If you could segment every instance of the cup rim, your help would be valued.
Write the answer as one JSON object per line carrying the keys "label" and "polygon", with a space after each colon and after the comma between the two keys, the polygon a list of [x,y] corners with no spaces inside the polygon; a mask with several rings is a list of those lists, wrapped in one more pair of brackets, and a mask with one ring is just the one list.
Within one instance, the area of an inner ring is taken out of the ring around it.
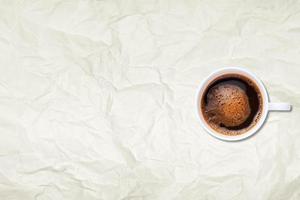
{"label": "cup rim", "polygon": [[[268,113],[268,107],[269,99],[267,91],[261,80],[257,78],[257,76],[248,70],[243,68],[237,67],[225,67],[227,68],[222,68],[214,71],[205,78],[198,87],[197,89],[196,98],[196,106],[197,116],[199,120],[201,125],[209,134],[218,139],[225,141],[237,141],[242,140],[254,135],[263,125],[267,117]],[[213,80],[219,76],[227,74],[231,74],[233,73],[240,74],[249,77],[258,87],[261,93],[263,102],[262,105],[262,112],[258,122],[251,129],[246,132],[239,135],[231,136],[222,134],[213,129],[208,125],[204,119],[201,109],[201,105],[200,104],[203,93],[208,85],[210,84],[212,80]]]}

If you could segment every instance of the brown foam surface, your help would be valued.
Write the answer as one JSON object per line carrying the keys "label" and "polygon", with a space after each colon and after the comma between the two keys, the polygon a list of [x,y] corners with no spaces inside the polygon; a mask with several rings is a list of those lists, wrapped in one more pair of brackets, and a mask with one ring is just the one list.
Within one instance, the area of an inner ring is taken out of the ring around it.
{"label": "brown foam surface", "polygon": [[232,127],[237,126],[241,124],[246,121],[250,114],[251,110],[246,92],[244,90],[244,86],[239,83],[230,81],[222,83],[216,85],[208,91],[207,98],[208,103],[206,107],[206,111],[208,116],[209,121],[222,126],[228,127]]}
{"label": "brown foam surface", "polygon": [[200,103],[204,118],[210,127],[221,134],[233,136],[242,134],[253,128],[260,118],[262,110],[262,106],[263,100],[260,92],[256,84],[249,78],[239,74],[226,74],[215,79],[208,87],[201,99],[201,103]]}

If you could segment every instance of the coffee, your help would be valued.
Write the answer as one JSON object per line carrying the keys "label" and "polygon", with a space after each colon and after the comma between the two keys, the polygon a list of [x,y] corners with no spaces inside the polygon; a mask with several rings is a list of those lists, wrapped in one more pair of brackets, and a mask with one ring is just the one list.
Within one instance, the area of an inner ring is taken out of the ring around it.
{"label": "coffee", "polygon": [[210,127],[221,134],[228,135],[239,135],[244,133],[253,127],[257,122],[261,115],[262,109],[262,96],[256,84],[249,78],[239,74],[227,74],[217,78],[210,83],[204,92],[201,101],[201,110],[205,120]]}

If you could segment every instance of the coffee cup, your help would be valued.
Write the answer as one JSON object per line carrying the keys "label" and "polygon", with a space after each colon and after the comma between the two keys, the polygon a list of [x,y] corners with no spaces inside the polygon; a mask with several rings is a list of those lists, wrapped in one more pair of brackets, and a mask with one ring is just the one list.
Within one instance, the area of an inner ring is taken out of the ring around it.
{"label": "coffee cup", "polygon": [[196,97],[196,101],[197,115],[202,126],[208,133],[216,138],[226,141],[236,141],[245,139],[255,134],[259,130],[260,130],[267,118],[269,111],[291,111],[291,105],[288,103],[277,103],[269,102],[268,92],[262,82],[251,72],[245,69],[236,67],[231,67],[229,68],[225,68],[215,71],[202,81],[197,90]]}

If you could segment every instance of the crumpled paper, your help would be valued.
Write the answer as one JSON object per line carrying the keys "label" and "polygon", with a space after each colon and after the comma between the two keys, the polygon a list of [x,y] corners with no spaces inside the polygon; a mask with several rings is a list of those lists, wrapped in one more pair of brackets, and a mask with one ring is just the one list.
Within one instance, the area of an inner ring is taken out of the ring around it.
{"label": "crumpled paper", "polygon": [[[210,200],[214,199],[231,200],[245,199],[254,200],[300,200],[300,116],[299,112],[300,100],[300,23],[299,2],[278,0],[268,1],[232,1],[160,0],[156,1],[112,0],[44,0],[1,0],[0,8],[0,200],[183,200]],[[245,68],[256,74],[265,83],[272,102],[289,102],[294,106],[291,113],[270,113],[264,126],[255,136],[240,142],[223,142],[212,137],[203,130],[198,121],[195,108],[195,93],[198,85],[212,71],[225,66],[235,66]]]}

